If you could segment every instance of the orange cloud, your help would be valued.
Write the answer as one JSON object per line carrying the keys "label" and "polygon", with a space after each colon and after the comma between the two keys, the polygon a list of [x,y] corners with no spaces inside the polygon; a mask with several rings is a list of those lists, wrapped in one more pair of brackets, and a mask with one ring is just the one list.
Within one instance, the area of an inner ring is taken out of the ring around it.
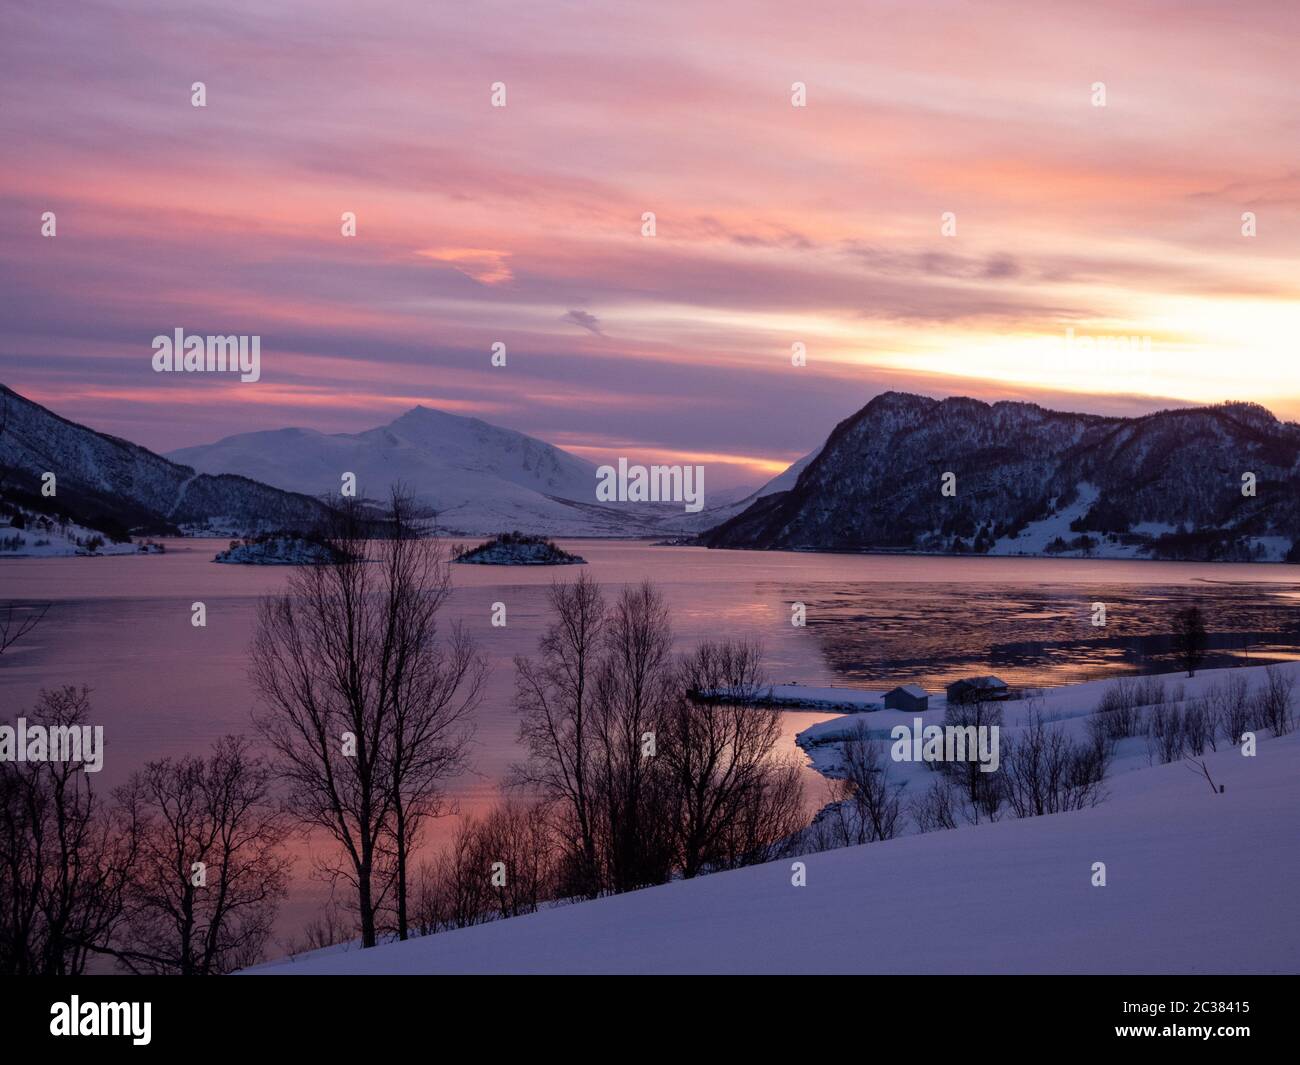
{"label": "orange cloud", "polygon": [[508,253],[494,250],[467,248],[435,248],[416,251],[418,256],[449,264],[461,273],[482,284],[491,285],[504,283],[514,279],[508,260]]}

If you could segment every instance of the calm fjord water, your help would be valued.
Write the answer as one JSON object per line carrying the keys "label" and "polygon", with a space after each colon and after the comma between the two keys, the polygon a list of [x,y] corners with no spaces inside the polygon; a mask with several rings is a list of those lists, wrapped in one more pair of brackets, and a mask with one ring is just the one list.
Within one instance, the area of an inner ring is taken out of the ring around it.
{"label": "calm fjord water", "polygon": [[[1218,657],[1300,658],[1300,573],[1295,566],[708,551],[635,542],[574,540],[561,546],[588,559],[586,571],[616,595],[620,586],[648,578],[661,588],[670,606],[680,648],[707,637],[740,636],[762,640],[772,681],[879,688],[912,680],[933,688],[961,674],[994,671],[1014,684],[1044,686],[1163,666],[1169,615],[1176,606],[1196,600],[1208,611]],[[227,732],[249,732],[254,695],[247,677],[247,654],[258,598],[283,588],[287,572],[282,567],[222,566],[210,561],[225,541],[172,540],[163,556],[0,560],[0,598],[54,602],[42,625],[0,659],[0,719],[17,717],[41,688],[74,683],[93,689],[94,722],[105,725],[106,766],[95,784],[112,788],[149,759],[206,750],[211,740]],[[513,705],[513,656],[532,653],[546,618],[546,590],[553,580],[573,579],[576,568],[454,566],[449,616],[463,619],[490,660],[492,672],[477,720],[472,773],[454,783],[453,797],[465,812],[494,802],[498,783],[519,754]],[[829,714],[786,713],[790,752],[794,733]],[[507,605],[508,627],[491,628],[488,615],[497,600]],[[808,626],[791,627],[791,602],[806,603]],[[191,603],[206,603],[207,628],[191,627]],[[1093,602],[1107,603],[1106,629],[1091,625]],[[825,783],[809,771],[810,799],[821,800]],[[300,879],[288,915],[300,909],[306,891]],[[436,840],[455,826],[448,817],[430,835]]]}
{"label": "calm fjord water", "polygon": [[[589,560],[586,571],[615,595],[622,585],[648,578],[661,588],[670,606],[678,642],[683,649],[706,637],[741,636],[762,640],[773,681],[877,687],[914,680],[932,688],[970,671],[992,671],[1019,685],[1051,685],[1159,666],[1172,609],[1195,600],[1207,610],[1221,655],[1286,658],[1300,655],[1300,572],[1294,566],[745,552],[657,546],[642,542],[574,540],[561,545]],[[87,684],[110,745],[103,781],[115,783],[148,758],[202,749],[221,732],[247,730],[254,696],[247,678],[247,654],[258,598],[284,588],[285,568],[221,565],[210,561],[224,540],[172,540],[163,556],[0,560],[0,597],[54,602],[44,622],[0,661],[0,711],[11,717],[45,685]],[[553,581],[576,577],[577,568],[455,566],[449,616],[465,621],[494,670],[478,720],[475,780],[465,782],[470,791],[490,790],[517,752],[512,701],[514,655],[532,653],[546,618],[546,590]],[[790,603],[807,604],[808,627],[792,627]],[[507,604],[508,626],[490,627],[491,604]],[[190,625],[191,603],[207,606],[207,628]],[[1107,603],[1107,628],[1091,625],[1093,602]],[[796,713],[792,728],[803,728],[814,718]]]}

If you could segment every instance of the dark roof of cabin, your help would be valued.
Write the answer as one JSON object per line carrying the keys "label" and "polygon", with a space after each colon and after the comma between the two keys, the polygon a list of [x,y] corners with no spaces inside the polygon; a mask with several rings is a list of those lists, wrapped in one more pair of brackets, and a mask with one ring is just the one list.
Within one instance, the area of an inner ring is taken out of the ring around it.
{"label": "dark roof of cabin", "polygon": [[995,676],[988,675],[968,678],[962,678],[947,685],[948,688],[963,686],[982,688],[1004,688],[1008,686],[1006,682]]}

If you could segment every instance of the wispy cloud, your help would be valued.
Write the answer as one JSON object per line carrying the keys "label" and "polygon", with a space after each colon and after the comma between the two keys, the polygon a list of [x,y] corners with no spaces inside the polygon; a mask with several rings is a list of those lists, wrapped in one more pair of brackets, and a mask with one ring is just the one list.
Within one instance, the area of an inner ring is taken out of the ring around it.
{"label": "wispy cloud", "polygon": [[603,336],[600,320],[594,314],[578,309],[569,309],[562,319],[576,325],[598,336]]}
{"label": "wispy cloud", "polygon": [[[912,5],[828,0],[815,17],[778,0],[703,5],[666,0],[649,32],[638,4],[485,3],[462,9],[408,0],[378,0],[363,13],[341,0],[255,5],[119,0],[62,19],[38,4],[8,10],[0,89],[8,166],[0,170],[0,352],[7,381],[104,428],[170,449],[247,427],[254,416],[355,431],[398,396],[479,412],[526,431],[638,438],[662,450],[751,457],[756,466],[808,450],[879,387],[1026,395],[1093,410],[1239,397],[1256,399],[1298,417],[1300,386],[1287,345],[1300,301],[1300,183],[1290,149],[1300,131],[1292,96],[1297,10],[1268,1],[1180,8],[1097,3],[1084,21],[1069,2]],[[148,370],[149,337],[173,328],[262,335],[265,397],[249,402],[197,389],[174,417],[177,394]],[[1166,345],[1158,380],[1117,379],[1100,368],[1045,359],[1035,343],[1075,333],[1150,335]],[[1215,88],[1189,105],[1188,70]],[[192,81],[207,82],[208,107],[190,107]],[[39,236],[45,210],[58,213],[58,238]],[[507,82],[508,107],[490,106],[490,84]],[[1241,236],[1240,214],[1258,212],[1258,236]],[[808,107],[790,106],[793,81],[808,85]],[[490,365],[493,342],[508,344],[508,367]],[[357,214],[357,237],[340,235],[342,212]],[[1094,81],[1108,85],[1107,107],[1091,106]],[[643,212],[656,212],[657,236],[641,237]],[[791,343],[807,346],[807,366],[790,365]]]}
{"label": "wispy cloud", "polygon": [[416,254],[421,257],[450,265],[465,276],[486,285],[496,285],[514,279],[510,268],[507,253],[493,250],[470,248],[436,248],[419,250]]}

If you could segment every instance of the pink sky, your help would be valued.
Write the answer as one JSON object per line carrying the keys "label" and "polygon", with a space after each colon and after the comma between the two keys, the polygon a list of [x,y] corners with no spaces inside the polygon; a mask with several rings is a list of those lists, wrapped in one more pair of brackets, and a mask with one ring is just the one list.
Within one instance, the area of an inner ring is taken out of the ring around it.
{"label": "pink sky", "polygon": [[[1175,404],[1248,398],[1300,419],[1300,161],[1299,7],[1280,3],[556,3],[122,2],[59,11],[38,2],[8,5],[0,71],[0,213],[7,238],[0,247],[0,380],[65,415],[162,451],[286,423],[349,432],[385,422],[419,401],[532,433],[593,459],[681,457],[709,463],[714,484],[761,480],[822,441],[831,427],[884,388],[1029,400],[1066,408],[1128,413]],[[254,384],[151,372],[151,338],[176,329],[262,336],[262,380]],[[1139,351],[1096,347],[1117,337],[1143,338]],[[57,212],[57,238],[40,236],[41,212]],[[493,341],[507,343],[507,367],[488,365]],[[342,212],[357,213],[357,237],[340,235]],[[207,107],[191,107],[192,82],[206,83]],[[792,83],[807,84],[807,107],[791,107]],[[507,107],[491,107],[492,83],[506,83]],[[806,344],[808,366],[791,366],[792,343]],[[657,216],[656,236],[640,235],[645,211]],[[1256,236],[1242,236],[1242,212],[1255,213]],[[944,212],[956,214],[956,234],[941,233]],[[1093,106],[1095,82],[1105,83],[1106,107]]]}

